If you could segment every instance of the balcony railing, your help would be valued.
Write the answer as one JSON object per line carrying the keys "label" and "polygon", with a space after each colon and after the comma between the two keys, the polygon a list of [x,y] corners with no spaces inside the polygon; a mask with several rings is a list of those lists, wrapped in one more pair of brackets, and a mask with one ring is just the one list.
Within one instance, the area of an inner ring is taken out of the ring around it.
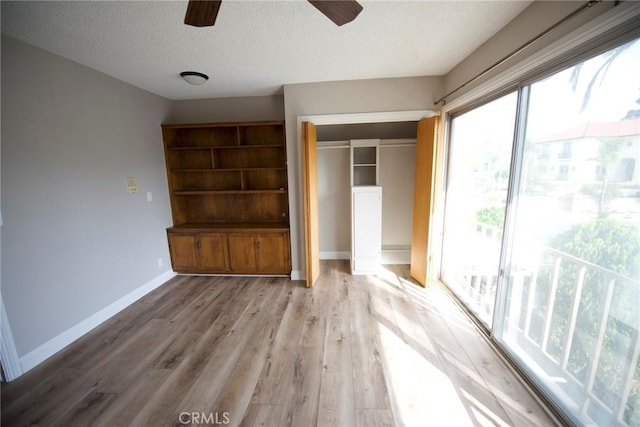
{"label": "balcony railing", "polygon": [[[508,279],[504,281],[507,291],[502,338],[505,343],[529,370],[583,425],[640,426],[640,281],[636,278],[626,277],[577,257],[537,244],[530,244],[520,254],[516,253],[512,256]],[[468,265],[453,284],[456,291],[486,325],[491,325],[497,289],[497,260],[503,232],[497,228],[478,223],[475,228],[476,234],[467,242],[479,253],[473,265]]]}
{"label": "balcony railing", "polygon": [[[527,248],[526,261],[513,266],[507,282],[508,294],[504,324],[504,340],[533,374],[585,425],[640,426],[640,282],[549,247]],[[481,318],[491,312],[495,298],[497,279],[495,274],[473,266],[467,271],[465,283],[467,300]],[[476,229],[486,237],[499,237],[495,230],[485,227]]]}
{"label": "balcony railing", "polygon": [[550,387],[585,424],[628,426],[640,424],[640,368],[638,357],[640,350],[640,282],[570,255],[547,247],[540,247],[536,265],[522,265],[516,268],[509,281],[510,288],[506,323],[506,335],[515,339],[515,344],[531,360],[533,371],[540,370]]}

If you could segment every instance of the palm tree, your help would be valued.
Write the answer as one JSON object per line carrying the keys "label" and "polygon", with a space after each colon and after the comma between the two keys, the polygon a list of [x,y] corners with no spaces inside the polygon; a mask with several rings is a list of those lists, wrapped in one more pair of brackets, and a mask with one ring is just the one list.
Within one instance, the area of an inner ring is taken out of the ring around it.
{"label": "palm tree", "polygon": [[[619,46],[605,53],[605,60],[591,77],[585,91],[580,111],[583,112],[587,107],[591,99],[592,92],[596,84],[600,85],[613,62],[623,53],[640,40],[636,40],[636,41]],[[570,79],[571,86],[574,92],[576,91],[582,72],[582,68],[585,62],[580,62],[574,66]]]}
{"label": "palm tree", "polygon": [[598,198],[598,218],[603,218],[607,216],[606,205],[606,196],[610,178],[609,171],[618,159],[618,154],[623,144],[623,138],[600,138],[599,142],[598,157],[597,159],[600,165],[601,179],[601,185]]}

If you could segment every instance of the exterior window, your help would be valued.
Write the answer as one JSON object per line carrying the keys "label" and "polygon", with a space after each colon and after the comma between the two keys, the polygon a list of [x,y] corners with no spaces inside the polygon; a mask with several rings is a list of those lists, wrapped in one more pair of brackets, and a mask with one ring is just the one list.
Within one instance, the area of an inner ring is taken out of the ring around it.
{"label": "exterior window", "polygon": [[[638,75],[640,68],[640,39],[615,48],[534,83],[500,99],[453,118],[451,124],[441,277],[493,332],[493,337],[529,375],[577,425],[640,426],[640,174],[635,166],[640,158],[640,105]],[[497,119],[478,128],[472,117],[483,116]],[[516,135],[514,162],[507,166],[513,141],[507,134]],[[474,163],[494,159],[488,171]],[[520,122],[514,130],[517,94]],[[509,178],[508,185],[497,177]]]}
{"label": "exterior window", "polygon": [[571,148],[572,146],[571,141],[566,141],[562,143],[562,150],[560,154],[559,153],[559,158],[563,159],[567,159],[571,158]]}
{"label": "exterior window", "polygon": [[561,165],[559,166],[558,175],[558,180],[565,181],[569,180],[568,179],[569,173],[569,166],[567,165]]}

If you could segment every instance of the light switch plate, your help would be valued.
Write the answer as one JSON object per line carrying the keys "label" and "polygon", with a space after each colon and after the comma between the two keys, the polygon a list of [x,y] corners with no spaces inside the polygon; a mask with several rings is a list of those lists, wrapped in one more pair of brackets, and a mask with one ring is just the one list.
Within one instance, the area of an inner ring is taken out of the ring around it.
{"label": "light switch plate", "polygon": [[134,177],[127,177],[127,185],[129,193],[133,194],[137,192],[137,179]]}

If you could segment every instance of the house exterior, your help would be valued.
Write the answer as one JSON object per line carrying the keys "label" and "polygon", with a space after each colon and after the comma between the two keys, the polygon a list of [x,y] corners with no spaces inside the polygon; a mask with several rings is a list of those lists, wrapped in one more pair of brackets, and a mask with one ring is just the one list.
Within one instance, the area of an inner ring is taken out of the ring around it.
{"label": "house exterior", "polygon": [[[552,181],[566,181],[567,183],[582,184],[602,181],[606,167],[608,181],[632,186],[640,184],[640,117],[632,117],[620,121],[602,122],[588,122],[541,138],[536,141],[536,157],[534,167],[540,179]],[[610,151],[611,164],[604,165],[598,159],[602,149]]]}

